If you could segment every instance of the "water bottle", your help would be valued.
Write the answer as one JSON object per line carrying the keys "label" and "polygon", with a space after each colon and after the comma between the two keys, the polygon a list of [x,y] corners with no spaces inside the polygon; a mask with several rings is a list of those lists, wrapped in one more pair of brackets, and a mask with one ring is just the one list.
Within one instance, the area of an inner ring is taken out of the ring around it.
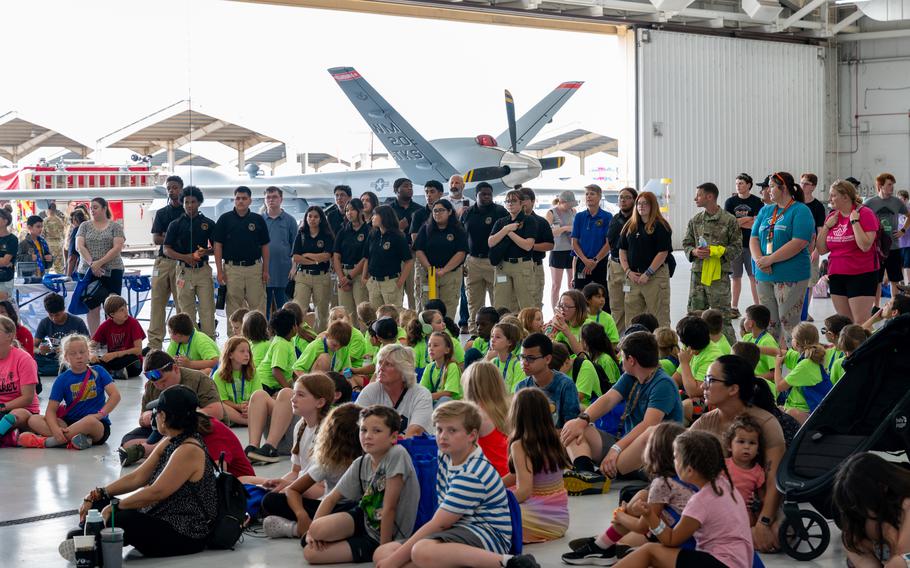
{"label": "water bottle", "polygon": [[14,426],[16,422],[16,417],[11,413],[7,413],[0,416],[0,436],[6,435]]}
{"label": "water bottle", "polygon": [[698,242],[698,247],[700,248],[704,248],[708,247],[708,243],[704,236],[700,236]]}
{"label": "water bottle", "polygon": [[351,368],[349,367],[344,369],[343,369],[342,373],[345,378],[349,379],[353,376],[353,372]]}
{"label": "water bottle", "polygon": [[95,537],[95,558],[94,565],[99,566],[103,566],[103,558],[101,552],[101,532],[104,527],[104,521],[100,511],[96,509],[90,509],[87,515],[84,530],[84,534],[87,536],[91,535]]}

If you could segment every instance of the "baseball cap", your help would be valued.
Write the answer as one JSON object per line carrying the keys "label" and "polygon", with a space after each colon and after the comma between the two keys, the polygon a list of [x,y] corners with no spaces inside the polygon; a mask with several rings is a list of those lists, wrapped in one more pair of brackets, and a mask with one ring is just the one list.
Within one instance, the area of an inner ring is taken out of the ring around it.
{"label": "baseball cap", "polygon": [[372,323],[370,327],[371,333],[380,339],[385,340],[391,340],[396,338],[398,334],[398,324],[390,317],[386,316],[380,318]]}
{"label": "baseball cap", "polygon": [[578,203],[575,196],[573,192],[568,190],[561,192],[558,196],[558,200],[567,202],[571,206],[576,206]]}
{"label": "baseball cap", "polygon": [[862,183],[857,179],[856,178],[851,176],[852,177],[847,177],[846,180],[847,181],[854,185],[855,187],[859,187]]}
{"label": "baseball cap", "polygon": [[196,393],[191,389],[184,385],[178,384],[165,389],[156,400],[150,401],[146,406],[146,410],[163,410],[170,416],[187,416],[196,413],[199,403]]}
{"label": "baseball cap", "polygon": [[769,175],[765,177],[762,181],[755,184],[756,185],[763,188],[769,186],[770,184],[770,180],[771,176],[769,173]]}

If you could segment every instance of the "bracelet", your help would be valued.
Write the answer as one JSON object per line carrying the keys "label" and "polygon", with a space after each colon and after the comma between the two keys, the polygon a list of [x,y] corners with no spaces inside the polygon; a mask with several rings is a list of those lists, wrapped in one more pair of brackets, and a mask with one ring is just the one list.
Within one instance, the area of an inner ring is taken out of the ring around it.
{"label": "bracelet", "polygon": [[660,520],[658,526],[650,528],[650,532],[657,538],[667,527],[663,520]]}
{"label": "bracelet", "polygon": [[109,500],[111,496],[109,494],[105,488],[103,487],[97,487],[95,490],[97,491],[103,500]]}
{"label": "bracelet", "polygon": [[95,414],[98,414],[102,416],[103,417],[107,416],[107,412],[102,408]]}
{"label": "bracelet", "polygon": [[624,449],[617,444],[613,444],[610,449],[611,451],[613,450],[617,451],[616,452],[618,456],[623,450]]}
{"label": "bracelet", "polygon": [[647,268],[645,272],[645,275],[649,277],[653,275],[656,272],[650,267]]}

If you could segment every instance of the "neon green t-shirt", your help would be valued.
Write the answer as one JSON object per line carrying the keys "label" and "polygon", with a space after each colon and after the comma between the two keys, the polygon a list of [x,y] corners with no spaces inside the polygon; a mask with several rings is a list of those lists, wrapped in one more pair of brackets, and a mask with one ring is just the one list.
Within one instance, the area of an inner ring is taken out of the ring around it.
{"label": "neon green t-shirt", "polygon": [[729,342],[726,336],[722,335],[719,340],[715,341],[711,343],[720,349],[722,355],[726,355],[731,354],[732,350]]}
{"label": "neon green t-shirt", "polygon": [[235,370],[232,374],[233,382],[224,381],[218,369],[214,373],[213,378],[221,400],[228,401],[238,404],[249,401],[254,391],[260,390],[262,385],[255,372],[253,377],[250,381],[241,380],[241,374],[239,370]]}
{"label": "neon green t-shirt", "polygon": [[832,385],[834,385],[841,380],[845,374],[843,367],[844,358],[837,358],[833,360],[833,364],[829,373]]}
{"label": "neon green t-shirt", "polygon": [[584,395],[580,402],[586,405],[590,404],[591,400],[595,395],[599,397],[603,394],[600,385],[600,381],[593,363],[585,358],[581,364],[577,376],[573,377],[575,382],[578,393]]}
{"label": "neon green t-shirt", "polygon": [[785,409],[792,408],[809,412],[809,407],[801,387],[816,385],[822,381],[821,369],[819,365],[807,358],[800,360],[800,354],[794,350],[789,349],[784,359],[784,364],[790,371],[784,378],[785,382],[791,387],[784,405]]}
{"label": "neon green t-shirt", "polygon": [[195,331],[190,336],[187,343],[178,343],[174,341],[170,342],[167,349],[167,353],[175,357],[179,355],[184,356],[193,361],[200,361],[216,359],[220,356],[220,351],[215,341],[201,331]]}
{"label": "neon green t-shirt", "polygon": [[271,341],[267,352],[259,368],[256,372],[261,384],[272,389],[282,388],[280,384],[274,377],[272,372],[275,367],[280,369],[286,381],[293,383],[293,375],[294,363],[296,359],[294,346],[292,342],[282,337],[276,336]]}
{"label": "neon green t-shirt", "polygon": [[351,367],[350,356],[346,346],[333,353],[328,349],[327,342],[324,338],[311,342],[293,364],[293,371],[299,371],[310,372],[317,358],[324,353],[331,354],[331,370],[340,372],[347,367]]}
{"label": "neon green t-shirt", "polygon": [[[841,351],[835,348],[831,348],[826,350],[825,356],[823,364],[833,385],[837,383],[842,377],[844,373],[842,362],[846,355]],[[837,372],[837,376],[835,378],[835,372]]]}
{"label": "neon green t-shirt", "polygon": [[420,385],[426,388],[432,393],[443,391],[451,392],[454,400],[461,400],[461,373],[456,363],[452,362],[447,366],[443,374],[437,367],[435,362],[430,362],[428,366],[425,368],[421,378]]}
{"label": "neon green t-shirt", "polygon": [[399,341],[403,340],[407,340],[407,334],[404,328],[402,327],[398,327],[398,331],[397,340]]}
{"label": "neon green t-shirt", "polygon": [[589,315],[585,323],[592,322],[600,324],[604,328],[607,335],[614,347],[619,343],[619,332],[612,315],[601,310],[597,315]]}
{"label": "neon green t-shirt", "polygon": [[[414,351],[416,368],[423,368],[431,363],[428,353],[427,337],[425,337],[412,347]],[[464,364],[464,348],[461,344],[458,339],[454,337],[448,331],[446,332],[452,340],[453,346],[453,361],[459,364]]]}
{"label": "neon green t-shirt", "polygon": [[710,366],[716,359],[722,355],[720,348],[715,343],[709,343],[706,347],[697,354],[693,356],[690,363],[690,367],[693,377],[696,381],[703,382]]}
{"label": "neon green t-shirt", "polygon": [[494,357],[492,361],[500,371],[504,378],[509,393],[514,393],[516,385],[526,378],[520,363],[519,357],[511,353],[503,362],[498,357]]}
{"label": "neon green t-shirt", "polygon": [[473,340],[472,347],[474,348],[484,355],[486,355],[489,349],[489,342],[483,338],[478,336]]}
{"label": "neon green t-shirt", "polygon": [[[571,345],[565,333],[561,331],[556,334],[554,338],[554,342],[562,342],[566,344],[572,352]],[[576,327],[568,327],[568,331],[580,342],[580,334],[581,326]]]}
{"label": "neon green t-shirt", "polygon": [[[745,334],[742,338],[742,342],[749,342],[754,343],[760,347],[771,347],[775,349],[779,349],[776,339],[765,330],[755,339],[751,333]],[[756,366],[755,371],[756,376],[762,376],[773,370],[776,366],[776,361],[774,356],[762,354],[759,358],[759,362]],[[773,380],[765,379],[769,386],[776,400],[777,394],[777,389]]]}
{"label": "neon green t-shirt", "polygon": [[347,348],[352,367],[363,367],[363,358],[367,351],[368,341],[358,329],[352,328],[351,338]]}
{"label": "neon green t-shirt", "polygon": [[678,360],[676,361],[672,360],[668,358],[661,358],[659,361],[661,367],[668,375],[672,377],[674,373],[676,373],[678,369]]}
{"label": "neon green t-shirt", "polygon": [[605,354],[603,354],[596,359],[595,363],[605,371],[611,385],[615,384],[619,379],[621,373],[619,367],[618,362],[613,358]]}
{"label": "neon green t-shirt", "polygon": [[295,349],[295,353],[298,358],[300,355],[310,342],[298,335],[295,335],[293,339],[293,344]]}
{"label": "neon green t-shirt", "polygon": [[258,372],[264,359],[270,345],[270,341],[261,341],[256,343],[251,342],[251,355],[254,371],[254,372]]}

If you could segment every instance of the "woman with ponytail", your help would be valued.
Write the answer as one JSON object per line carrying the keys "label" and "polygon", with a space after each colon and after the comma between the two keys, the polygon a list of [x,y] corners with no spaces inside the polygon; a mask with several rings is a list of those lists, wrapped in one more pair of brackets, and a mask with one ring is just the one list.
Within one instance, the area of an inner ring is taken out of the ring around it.
{"label": "woman with ponytail", "polygon": [[809,243],[815,238],[815,223],[810,209],[803,203],[804,197],[802,190],[795,182],[792,175],[786,172],[778,172],[771,175],[769,180],[772,203],[764,207],[755,219],[750,240],[750,248],[755,268],[754,272],[761,304],[767,306],[771,312],[771,333],[779,339],[783,336],[788,344],[792,330],[800,320],[810,273]]}

